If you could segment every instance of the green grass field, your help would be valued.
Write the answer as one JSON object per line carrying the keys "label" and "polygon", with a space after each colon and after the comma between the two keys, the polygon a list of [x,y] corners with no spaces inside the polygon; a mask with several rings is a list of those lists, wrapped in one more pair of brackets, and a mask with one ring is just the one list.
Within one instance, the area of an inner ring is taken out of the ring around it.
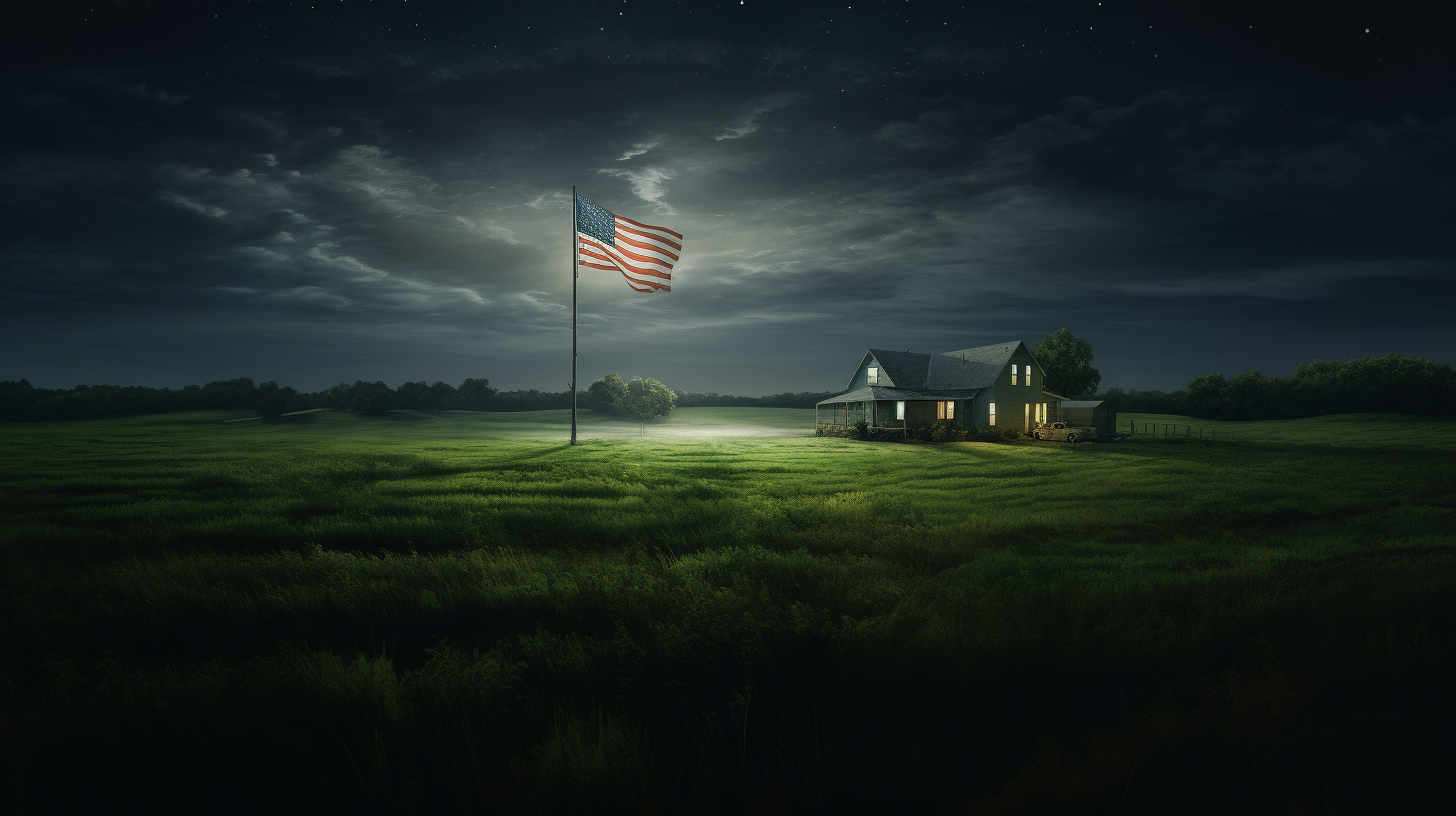
{"label": "green grass field", "polygon": [[684,409],[644,429],[583,412],[582,445],[566,446],[568,413],[308,413],[269,423],[228,411],[0,426],[0,731],[6,736],[0,807],[17,814],[128,802],[195,809],[706,813],[1449,812],[1456,808],[1451,688],[1456,685],[1456,494],[1451,489],[1456,422],[1401,414],[1235,424],[1124,415],[1123,420],[1242,428],[1251,441],[1137,439],[1115,444],[1014,443],[890,444],[812,437],[812,410]]}

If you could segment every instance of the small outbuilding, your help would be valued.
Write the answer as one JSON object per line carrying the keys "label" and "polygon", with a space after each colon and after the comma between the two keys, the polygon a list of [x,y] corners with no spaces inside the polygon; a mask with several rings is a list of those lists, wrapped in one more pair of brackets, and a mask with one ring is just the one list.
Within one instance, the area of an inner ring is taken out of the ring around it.
{"label": "small outbuilding", "polygon": [[1110,438],[1117,432],[1117,414],[1115,408],[1110,402],[1099,400],[1066,400],[1061,403],[1061,412],[1059,418],[1071,425],[1094,428],[1097,430],[1098,436],[1105,439]]}

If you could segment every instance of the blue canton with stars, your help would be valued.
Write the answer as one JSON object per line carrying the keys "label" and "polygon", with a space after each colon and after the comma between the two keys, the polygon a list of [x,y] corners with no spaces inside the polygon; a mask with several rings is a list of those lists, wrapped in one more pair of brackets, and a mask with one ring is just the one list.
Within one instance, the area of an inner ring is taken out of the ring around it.
{"label": "blue canton with stars", "polygon": [[576,227],[579,232],[598,239],[608,245],[615,246],[615,215],[595,205],[586,199],[578,195],[576,199],[577,209],[577,223]]}

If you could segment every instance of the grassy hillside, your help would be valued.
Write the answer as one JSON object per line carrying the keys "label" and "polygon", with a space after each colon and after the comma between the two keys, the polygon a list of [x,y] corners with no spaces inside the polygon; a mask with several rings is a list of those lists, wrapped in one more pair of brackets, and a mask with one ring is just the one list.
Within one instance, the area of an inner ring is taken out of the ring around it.
{"label": "grassy hillside", "polygon": [[0,427],[6,466],[0,476],[0,730],[8,736],[0,801],[20,814],[121,798],[249,809],[277,800],[333,810],[366,805],[413,811],[493,804],[525,812],[847,812],[872,807],[920,812],[1439,811],[1453,807],[1450,686],[1456,674],[1451,420],[1381,415],[1260,423],[1266,439],[1235,443],[1142,439],[1119,444],[873,444],[811,437],[812,411],[687,408],[645,430],[583,412],[582,446],[564,445],[569,414],[308,414],[271,424],[226,411]]}

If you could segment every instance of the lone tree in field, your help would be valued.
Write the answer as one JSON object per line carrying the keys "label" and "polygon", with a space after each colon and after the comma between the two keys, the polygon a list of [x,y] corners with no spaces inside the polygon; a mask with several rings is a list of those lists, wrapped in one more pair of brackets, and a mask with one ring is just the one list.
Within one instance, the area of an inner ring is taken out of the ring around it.
{"label": "lone tree in field", "polygon": [[654,378],[639,378],[631,380],[626,386],[625,408],[627,413],[639,419],[644,435],[646,420],[665,418],[676,408],[677,395]]}
{"label": "lone tree in field", "polygon": [[1101,380],[1099,371],[1091,366],[1094,351],[1086,340],[1075,337],[1065,326],[1044,337],[1033,353],[1042,366],[1046,390],[1073,399],[1091,398]]}
{"label": "lone tree in field", "polygon": [[610,373],[592,383],[586,393],[585,406],[599,412],[615,415],[627,414],[626,405],[629,388],[619,375]]}

